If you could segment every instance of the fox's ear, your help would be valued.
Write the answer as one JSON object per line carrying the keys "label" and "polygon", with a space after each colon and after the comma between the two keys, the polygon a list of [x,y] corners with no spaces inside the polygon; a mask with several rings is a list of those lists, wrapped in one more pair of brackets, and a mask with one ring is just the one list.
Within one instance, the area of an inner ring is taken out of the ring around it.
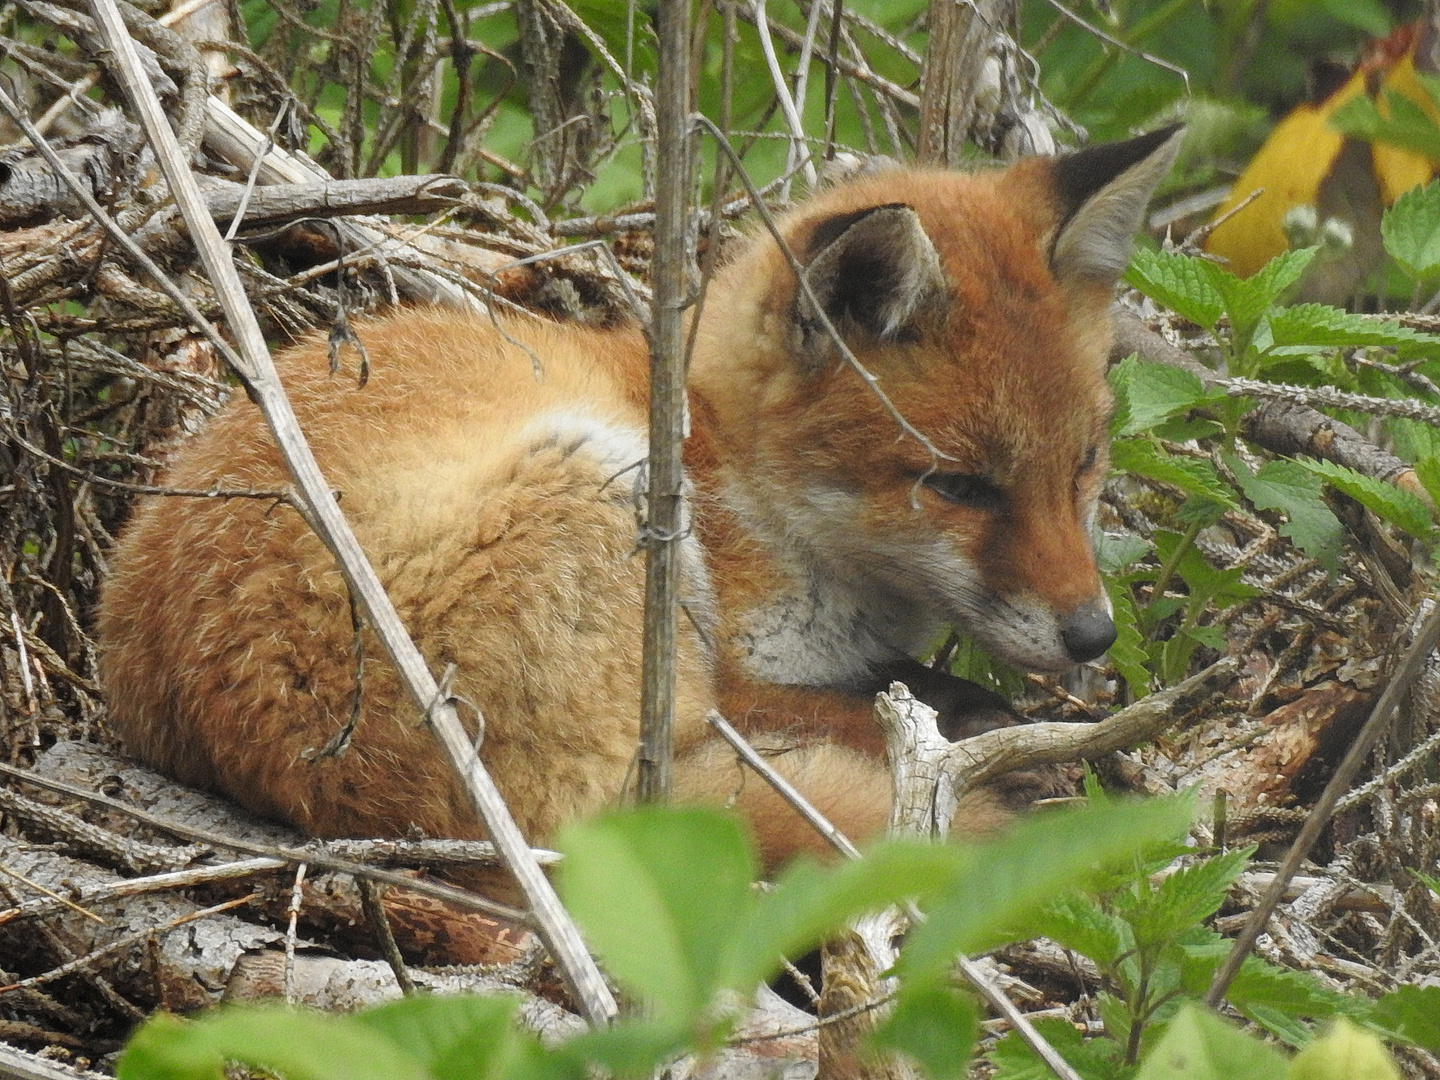
{"label": "fox's ear", "polygon": [[1132,250],[1132,241],[1153,191],[1170,170],[1183,139],[1183,128],[1175,125],[1120,143],[1097,145],[1054,160],[1052,167],[1054,191],[1060,205],[1061,223],[1052,248],[1051,261],[1057,280],[1111,285],[1124,272]]}
{"label": "fox's ear", "polygon": [[[814,226],[804,250],[798,254],[805,267],[805,279],[819,306],[841,333],[860,331],[886,341],[904,337],[919,314],[942,294],[946,280],[935,248],[911,206],[898,203],[871,207],[825,219]],[[796,320],[801,354],[817,362],[829,355],[832,344],[812,304],[801,289],[796,304]]]}

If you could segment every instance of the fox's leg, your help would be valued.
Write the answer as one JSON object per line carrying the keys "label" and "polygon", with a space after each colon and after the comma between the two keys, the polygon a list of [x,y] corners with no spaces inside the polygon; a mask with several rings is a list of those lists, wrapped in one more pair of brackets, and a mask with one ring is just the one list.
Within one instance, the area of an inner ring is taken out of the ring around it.
{"label": "fox's leg", "polygon": [[[748,820],[765,868],[774,870],[801,853],[828,858],[835,857],[835,848],[763,779],[742,763],[729,745],[716,739],[675,760],[674,793],[679,801],[719,804],[735,808]],[[770,765],[804,795],[828,821],[854,842],[861,845],[882,835],[889,819],[893,797],[891,776],[883,761],[833,743],[813,742],[778,750],[761,750]],[[1010,824],[1029,802],[1051,792],[1036,790],[1028,784],[1008,785],[1005,779],[973,790],[962,797],[951,823],[951,836],[957,839],[975,839],[993,834]]]}
{"label": "fox's leg", "polygon": [[884,740],[874,720],[874,696],[895,681],[904,682],[916,697],[937,711],[939,732],[947,738],[956,741],[1021,721],[1003,697],[983,686],[907,659],[881,667],[852,691],[772,684],[734,677],[722,667],[718,691],[722,714],[743,733],[793,731],[822,736],[879,758],[884,752]]}

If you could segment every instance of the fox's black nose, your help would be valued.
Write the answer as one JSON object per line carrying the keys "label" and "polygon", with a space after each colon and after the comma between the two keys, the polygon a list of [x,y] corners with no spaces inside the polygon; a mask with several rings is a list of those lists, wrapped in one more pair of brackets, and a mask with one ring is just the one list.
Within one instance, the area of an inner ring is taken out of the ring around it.
{"label": "fox's black nose", "polygon": [[1112,620],[1099,603],[1091,602],[1079,607],[1067,618],[1061,630],[1061,635],[1067,654],[1075,663],[1082,663],[1100,656],[1113,644],[1117,636],[1116,628]]}

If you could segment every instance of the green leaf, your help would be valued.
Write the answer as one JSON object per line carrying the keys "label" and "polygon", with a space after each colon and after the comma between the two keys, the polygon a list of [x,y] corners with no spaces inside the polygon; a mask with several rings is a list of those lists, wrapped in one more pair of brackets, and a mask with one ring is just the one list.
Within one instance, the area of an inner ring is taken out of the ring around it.
{"label": "green leaf", "polygon": [[1440,1052],[1440,986],[1407,986],[1400,987],[1376,1000],[1370,1019],[1398,1039],[1433,1052]]}
{"label": "green leaf", "polygon": [[1117,630],[1117,639],[1106,654],[1125,680],[1133,698],[1142,698],[1150,692],[1150,673],[1147,667],[1148,655],[1144,649],[1145,639],[1140,629],[1138,615],[1128,589],[1122,582],[1107,581],[1107,588],[1112,604],[1113,620]]}
{"label": "green leaf", "polygon": [[1096,557],[1103,573],[1111,575],[1118,574],[1146,557],[1153,549],[1153,545],[1145,538],[1129,533],[1115,533],[1099,532],[1095,545]]}
{"label": "green leaf", "polygon": [[1214,913],[1226,899],[1228,892],[1254,851],[1252,846],[1206,859],[1170,874],[1153,887],[1136,895],[1133,900],[1120,908],[1120,913],[1129,919],[1138,946],[1143,949],[1153,945],[1167,943]]}
{"label": "green leaf", "polygon": [[1397,347],[1419,345],[1440,346],[1440,337],[1416,331],[1392,322],[1373,319],[1323,304],[1305,303],[1279,309],[1270,315],[1269,324],[1273,346],[1342,347],[1375,346]]}
{"label": "green leaf", "polygon": [[1385,213],[1382,219],[1381,232],[1385,247],[1409,276],[1417,278],[1426,277],[1440,270],[1440,183],[1433,182],[1404,192]]}
{"label": "green leaf", "polygon": [[976,1006],[970,996],[942,986],[930,986],[900,997],[891,1013],[872,1036],[871,1043],[876,1048],[900,1051],[918,1062],[934,1080],[961,1080],[966,1075],[978,1033],[978,1018]]}
{"label": "green leaf", "polygon": [[1414,467],[1418,478],[1429,495],[1440,504],[1440,457],[1427,455],[1416,460]]}
{"label": "green leaf", "polygon": [[1255,473],[1235,454],[1226,452],[1225,458],[1243,493],[1258,509],[1278,511],[1286,515],[1286,520],[1280,527],[1281,534],[1289,538],[1304,552],[1332,571],[1337,567],[1344,539],[1344,528],[1323,500],[1323,483],[1314,473],[1294,461],[1280,460],[1268,462]]}
{"label": "green leaf", "polygon": [[1110,965],[1135,948],[1135,939],[1126,920],[1105,910],[1096,900],[1084,894],[1074,894],[1051,903],[1032,916],[1035,932],[1104,966]]}
{"label": "green leaf", "polygon": [[564,901],[614,978],[651,1002],[656,1019],[687,1022],[706,1006],[717,987],[725,950],[752,908],[751,885],[757,870],[751,847],[736,818],[714,810],[647,807],[570,826],[562,833],[559,848],[565,854],[558,881]]}
{"label": "green leaf", "polygon": [[1290,1062],[1289,1080],[1399,1080],[1402,1074],[1379,1037],[1340,1017],[1326,1034],[1299,1052]]}
{"label": "green leaf", "polygon": [[[1107,1038],[1086,1039],[1071,1023],[1057,1019],[1039,1019],[1032,1026],[1087,1080],[1130,1080],[1137,1068],[1123,1062],[1123,1049],[1115,1040]],[[987,1057],[995,1068],[992,1080],[1053,1080],[1054,1074],[1024,1041],[1012,1032],[998,1042]]]}
{"label": "green leaf", "polygon": [[1282,293],[1297,281],[1318,251],[1314,246],[1280,253],[1249,278],[1241,278],[1216,264],[1204,260],[1202,264],[1217,292],[1221,295],[1230,318],[1232,331],[1239,350],[1248,345],[1259,321],[1276,302]]}
{"label": "green leaf", "polygon": [[1117,436],[1132,435],[1149,430],[1159,423],[1202,402],[1207,396],[1203,384],[1194,373],[1169,364],[1139,361],[1133,355],[1112,369],[1110,378],[1117,395],[1116,419],[1112,433]]}
{"label": "green leaf", "polygon": [[891,840],[875,846],[859,860],[821,866],[804,860],[789,866],[771,891],[760,896],[728,945],[725,956],[723,985],[746,994],[777,971],[782,957],[805,953],[857,916],[907,900],[924,901],[951,883],[957,875],[973,871],[972,854],[958,845],[941,845]]}
{"label": "green leaf", "polygon": [[1003,838],[968,847],[974,872],[961,873],[928,909],[928,920],[912,930],[896,967],[902,978],[902,995],[946,979],[955,955],[990,948],[1002,940],[1030,937],[1032,915],[1063,890],[1093,877],[1112,861],[1134,858],[1137,851],[1154,842],[1184,833],[1192,813],[1187,799],[1165,799],[1140,803],[1122,802],[1066,813],[1045,814],[1020,825]]}
{"label": "green leaf", "polygon": [[605,1028],[593,1028],[583,1032],[562,1044],[557,1055],[582,1067],[592,1076],[597,1066],[621,1077],[640,1077],[649,1075],[659,1066],[673,1060],[693,1047],[697,1036],[704,1037],[706,1033],[662,1020],[639,1018],[629,1018]]}
{"label": "green leaf", "polygon": [[1246,1080],[1286,1080],[1287,1062],[1279,1052],[1199,1005],[1186,1003],[1179,1010],[1159,1040],[1141,1064],[1136,1080],[1234,1080],[1242,1077]]}
{"label": "green leaf", "polygon": [[1421,109],[1403,95],[1387,90],[1386,100],[1390,115],[1385,116],[1368,96],[1361,94],[1350,99],[1331,114],[1330,125],[1343,133],[1374,142],[1382,142],[1415,152],[1434,161],[1440,161],[1440,130]]}
{"label": "green leaf", "polygon": [[352,1022],[384,1036],[437,1080],[475,1080],[504,1077],[508,1080],[583,1080],[585,1063],[545,1052],[535,1036],[518,1028],[513,1017],[519,1000],[513,996],[449,995],[422,994],[354,1014]]}
{"label": "green leaf", "polygon": [[273,1006],[220,1009],[193,1023],[158,1013],[135,1033],[118,1063],[117,1080],[223,1080],[225,1062],[231,1061],[281,1074],[289,1080],[433,1080],[422,1063],[384,1035],[346,1018]]}
{"label": "green leaf", "polygon": [[1160,251],[1139,247],[1134,252],[1126,277],[1127,283],[1186,318],[1209,330],[1213,330],[1225,308],[1224,301],[1205,268],[1206,260],[1167,251]]}
{"label": "green leaf", "polygon": [[1335,463],[1318,459],[1296,458],[1297,463],[1319,476],[1338,490],[1359,502],[1382,519],[1395,525],[1416,537],[1428,541],[1434,532],[1429,510],[1417,496],[1384,482]]}
{"label": "green leaf", "polygon": [[1170,454],[1152,440],[1141,436],[1116,440],[1111,449],[1111,468],[1136,473],[1173,486],[1186,493],[1232,509],[1238,509],[1238,505],[1229,486],[1222,480],[1210,462],[1194,458],[1183,458]]}

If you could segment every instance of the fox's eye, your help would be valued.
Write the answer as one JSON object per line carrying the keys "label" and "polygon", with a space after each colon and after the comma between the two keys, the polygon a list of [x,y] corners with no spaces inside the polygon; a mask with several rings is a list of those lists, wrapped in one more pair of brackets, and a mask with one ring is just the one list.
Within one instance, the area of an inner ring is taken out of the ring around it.
{"label": "fox's eye", "polygon": [[924,484],[947,502],[983,509],[993,509],[998,507],[1003,499],[1003,493],[994,483],[980,476],[955,472],[933,472],[924,479]]}

